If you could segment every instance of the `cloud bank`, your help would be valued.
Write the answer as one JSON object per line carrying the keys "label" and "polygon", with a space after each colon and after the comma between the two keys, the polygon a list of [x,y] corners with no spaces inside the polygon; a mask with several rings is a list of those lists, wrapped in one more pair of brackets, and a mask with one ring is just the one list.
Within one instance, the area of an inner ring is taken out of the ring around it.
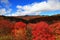
{"label": "cloud bank", "polygon": [[[17,8],[16,12],[11,14],[12,15],[9,14],[5,16],[21,16],[33,14],[34,15],[40,15],[41,12],[46,11],[56,10],[60,10],[60,4],[59,0],[48,0],[47,2],[45,1],[38,3],[36,2],[28,5],[20,6],[22,5],[17,5],[16,8]],[[0,12],[2,16],[3,13]],[[8,13],[6,12],[4,11],[4,13]]]}

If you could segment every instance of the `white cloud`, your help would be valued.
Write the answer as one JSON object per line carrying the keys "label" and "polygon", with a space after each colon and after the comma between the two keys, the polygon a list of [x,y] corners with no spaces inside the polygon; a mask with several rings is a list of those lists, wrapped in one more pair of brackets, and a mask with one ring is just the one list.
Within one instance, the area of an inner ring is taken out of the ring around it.
{"label": "white cloud", "polygon": [[11,13],[12,9],[9,9],[5,12],[10,13]]}
{"label": "white cloud", "polygon": [[[38,15],[41,14],[39,13],[43,11],[54,10],[60,10],[60,4],[59,0],[48,0],[48,2],[46,2],[34,3],[27,5],[23,6],[19,5],[17,5],[18,10],[13,14],[12,15],[12,16],[16,16],[29,15],[31,14]],[[38,13],[39,14],[37,14],[37,13]]]}
{"label": "white cloud", "polygon": [[[0,6],[0,15],[4,15],[9,14],[11,13],[12,9],[10,8],[11,4],[9,1],[10,0],[0,0],[1,5]],[[5,8],[3,8],[4,5]],[[2,5],[3,5],[3,6],[2,7]],[[6,11],[6,9],[7,9],[7,10]]]}
{"label": "white cloud", "polygon": [[3,8],[4,9],[0,9],[0,15],[6,14],[6,10]]}
{"label": "white cloud", "polygon": [[[37,15],[37,12],[39,16],[41,10],[42,11],[43,10],[44,11],[49,9],[51,7],[45,3],[47,2],[43,2],[41,3],[34,3],[30,5],[21,6],[17,5],[18,10],[13,14],[11,15],[15,16],[19,16],[32,14]],[[49,7],[46,7],[47,6]]]}
{"label": "white cloud", "polygon": [[19,5],[15,7],[17,7],[19,9],[23,7]]}
{"label": "white cloud", "polygon": [[51,9],[58,10],[60,10],[60,1],[58,0],[48,0],[48,3],[51,7]]}
{"label": "white cloud", "polygon": [[9,14],[11,13],[12,9],[10,9],[6,10],[5,8],[1,8],[0,11],[0,15],[4,15]]}
{"label": "white cloud", "polygon": [[[36,2],[28,5],[20,6],[22,5],[17,5],[16,7],[17,9],[15,13],[9,14],[5,16],[20,16],[33,14],[34,15],[40,15],[41,12],[44,11],[56,10],[60,10],[60,4],[59,0],[48,0],[47,2],[43,1],[45,2],[36,3]],[[11,12],[11,11],[10,10],[10,12]]]}

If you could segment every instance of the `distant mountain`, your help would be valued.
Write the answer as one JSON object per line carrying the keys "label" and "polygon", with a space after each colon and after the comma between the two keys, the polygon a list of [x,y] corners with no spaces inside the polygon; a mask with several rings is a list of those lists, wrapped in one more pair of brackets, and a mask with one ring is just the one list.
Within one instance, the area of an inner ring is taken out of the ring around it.
{"label": "distant mountain", "polygon": [[60,15],[47,16],[40,16],[38,15],[34,16],[30,16],[26,15],[28,16],[0,16],[0,20],[5,20],[14,21],[18,22],[19,21],[28,22],[35,23],[41,21],[43,21],[50,22],[48,21],[53,22],[55,19],[55,21],[60,20]]}

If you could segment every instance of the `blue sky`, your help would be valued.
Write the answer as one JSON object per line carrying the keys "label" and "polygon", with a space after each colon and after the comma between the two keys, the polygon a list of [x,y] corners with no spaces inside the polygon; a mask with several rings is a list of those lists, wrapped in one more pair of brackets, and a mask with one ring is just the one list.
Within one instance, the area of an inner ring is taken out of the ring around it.
{"label": "blue sky", "polygon": [[23,6],[26,5],[31,4],[35,2],[40,2],[45,1],[47,0],[8,0],[10,1],[12,5],[11,8],[15,10],[16,10],[16,6],[19,5]]}
{"label": "blue sky", "polygon": [[16,16],[29,15],[51,15],[60,14],[60,5],[59,7],[60,3],[59,0],[0,0],[0,15],[11,16]]}

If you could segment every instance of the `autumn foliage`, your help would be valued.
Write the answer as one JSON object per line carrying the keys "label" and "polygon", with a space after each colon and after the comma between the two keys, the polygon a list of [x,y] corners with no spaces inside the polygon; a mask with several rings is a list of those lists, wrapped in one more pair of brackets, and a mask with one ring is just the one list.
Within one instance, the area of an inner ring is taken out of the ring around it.
{"label": "autumn foliage", "polygon": [[60,22],[58,22],[51,24],[49,27],[49,31],[52,33],[60,35]]}
{"label": "autumn foliage", "polygon": [[42,21],[41,22],[34,24],[28,24],[30,25],[32,29],[32,33],[33,37],[32,40],[55,40],[55,35],[48,32],[50,31],[48,30],[49,26],[46,22]]}
{"label": "autumn foliage", "polygon": [[11,34],[11,32],[13,28],[14,25],[12,25],[14,24],[9,21],[5,20],[0,20],[0,34],[5,34],[3,35]]}
{"label": "autumn foliage", "polygon": [[14,25],[14,29],[12,31],[15,38],[15,40],[19,40],[17,39],[22,40],[27,40],[25,39],[26,37],[26,32],[24,31],[26,31],[25,27],[26,29],[26,24],[22,22],[16,22]]}
{"label": "autumn foliage", "polygon": [[[3,35],[11,34],[11,32],[14,38],[14,40],[19,40],[17,39],[22,40],[28,40],[28,37],[29,39],[30,40],[56,40],[57,36],[60,35],[60,22],[56,22],[51,24],[46,23],[48,22],[43,21],[37,22],[39,23],[30,23],[26,24],[26,23],[19,21],[21,22],[17,22],[13,23],[9,21],[5,20],[1,20],[0,23],[0,35],[1,35],[5,34]],[[30,33],[30,34],[29,35],[29,33]],[[30,36],[31,37],[29,37],[29,36]],[[31,38],[32,39],[30,39],[30,38]]]}

